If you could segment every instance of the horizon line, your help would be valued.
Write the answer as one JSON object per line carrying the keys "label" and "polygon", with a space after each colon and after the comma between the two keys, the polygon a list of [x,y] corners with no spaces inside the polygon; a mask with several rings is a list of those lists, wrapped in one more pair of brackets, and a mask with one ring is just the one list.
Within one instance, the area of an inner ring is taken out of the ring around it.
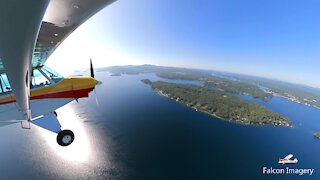
{"label": "horizon line", "polygon": [[[175,68],[187,69],[191,70],[195,70],[212,71],[216,71],[222,73],[228,73],[236,75],[249,76],[259,78],[263,78],[269,80],[278,81],[288,83],[294,85],[306,86],[310,88],[314,88],[320,90],[320,86],[310,85],[311,84],[306,84],[299,82],[294,82],[289,80],[274,78],[276,77],[267,77],[259,75],[242,73],[240,72],[236,72],[225,70],[212,69],[202,68],[195,67],[195,68],[190,67],[174,66],[161,65],[149,64],[142,64],[136,65],[129,64],[125,65],[113,65],[109,66],[97,67],[94,69],[103,68],[114,67],[119,66],[117,67],[126,66],[142,66],[146,65],[162,67]],[[72,71],[74,72],[79,71],[83,71],[83,70],[87,71],[89,69],[87,68],[86,68],[82,70],[80,69]]]}

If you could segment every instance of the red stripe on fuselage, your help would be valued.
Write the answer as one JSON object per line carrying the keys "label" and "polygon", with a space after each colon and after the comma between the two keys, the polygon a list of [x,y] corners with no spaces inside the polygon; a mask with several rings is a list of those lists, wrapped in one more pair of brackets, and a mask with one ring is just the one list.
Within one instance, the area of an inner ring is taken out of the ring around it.
{"label": "red stripe on fuselage", "polygon": [[[75,99],[84,97],[88,97],[89,93],[90,92],[95,88],[88,88],[86,89],[75,90],[60,92],[51,93],[35,96],[33,96],[29,99],[33,100],[40,99],[59,98],[75,98]],[[17,101],[15,100],[11,100],[9,101],[1,102],[0,105],[5,104],[7,104],[12,103]]]}

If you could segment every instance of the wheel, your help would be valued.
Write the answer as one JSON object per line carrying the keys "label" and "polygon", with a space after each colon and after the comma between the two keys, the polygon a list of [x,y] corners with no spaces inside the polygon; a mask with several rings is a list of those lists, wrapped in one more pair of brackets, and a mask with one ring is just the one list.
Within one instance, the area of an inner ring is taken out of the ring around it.
{"label": "wheel", "polygon": [[57,143],[61,146],[67,146],[71,144],[74,140],[74,133],[70,130],[62,130],[64,131],[60,131],[57,136]]}
{"label": "wheel", "polygon": [[57,118],[58,115],[56,111],[53,112]]}

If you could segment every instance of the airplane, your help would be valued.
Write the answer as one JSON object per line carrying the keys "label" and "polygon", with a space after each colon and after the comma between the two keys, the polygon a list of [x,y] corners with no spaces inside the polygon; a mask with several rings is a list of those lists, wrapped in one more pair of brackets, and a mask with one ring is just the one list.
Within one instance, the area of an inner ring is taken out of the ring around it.
{"label": "airplane", "polygon": [[83,76],[63,77],[45,65],[46,61],[59,45],[77,28],[88,19],[100,10],[116,0],[30,0],[26,1],[16,0],[0,1],[0,111],[0,122],[3,126],[15,123],[20,123],[22,128],[26,129],[30,129],[30,123],[55,133],[57,133],[57,143],[62,146],[69,146],[74,140],[74,133],[70,130],[62,130],[55,110],[77,99],[88,97],[90,92],[93,91],[98,82],[94,77],[94,72],[91,59],[90,62],[90,72],[91,76]]}
{"label": "airplane", "polygon": [[279,159],[278,163],[280,164],[284,164],[282,165],[287,164],[294,164],[298,163],[298,159],[296,158],[292,160],[290,159],[294,156],[291,154],[288,155],[284,158],[283,159]]}

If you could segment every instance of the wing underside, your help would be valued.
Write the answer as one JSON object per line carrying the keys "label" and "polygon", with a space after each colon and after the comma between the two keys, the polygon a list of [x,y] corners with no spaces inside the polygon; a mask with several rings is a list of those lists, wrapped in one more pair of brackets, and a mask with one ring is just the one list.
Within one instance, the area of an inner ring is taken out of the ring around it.
{"label": "wing underside", "polygon": [[52,53],[61,43],[65,38],[69,35],[78,27],[93,15],[106,6],[115,1],[116,0],[59,0],[51,1],[44,17],[37,41],[35,49],[33,56],[32,63],[33,67],[40,66],[44,64],[48,58]]}
{"label": "wing underside", "polygon": [[[32,60],[32,66],[35,67],[44,65],[47,59],[62,42],[78,27],[93,15],[106,6],[117,0],[55,0],[51,0],[45,13],[42,22],[34,50]],[[0,53],[0,73],[4,73],[4,69]],[[16,41],[16,39],[12,39],[12,41]],[[15,12],[14,10],[11,11]]]}

